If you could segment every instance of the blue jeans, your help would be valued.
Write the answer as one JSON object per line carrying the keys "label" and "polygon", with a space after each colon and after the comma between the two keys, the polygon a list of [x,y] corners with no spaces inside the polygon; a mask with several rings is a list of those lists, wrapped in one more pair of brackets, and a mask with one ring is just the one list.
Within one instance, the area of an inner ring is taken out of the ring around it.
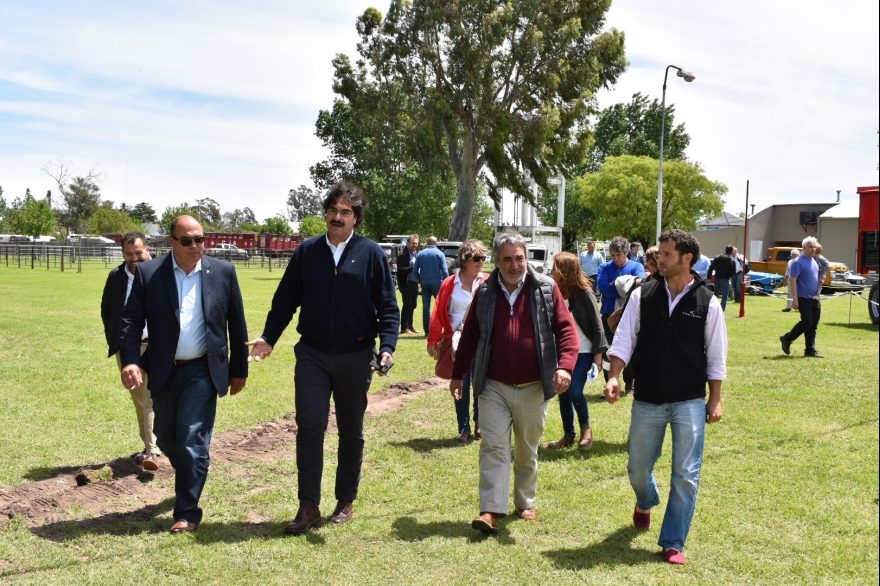
{"label": "blue jeans", "polygon": [[715,294],[718,295],[720,294],[720,301],[723,312],[726,308],[726,306],[729,295],[730,289],[730,279],[720,279],[716,277],[714,281],[715,287]]}
{"label": "blue jeans", "polygon": [[421,291],[423,311],[423,327],[426,337],[429,332],[431,313],[431,306],[432,298],[436,299],[439,292],[440,284],[428,284],[422,283],[421,287]]}
{"label": "blue jeans", "polygon": [[173,515],[175,521],[184,520],[196,524],[202,520],[202,510],[198,505],[206,479],[210,462],[209,449],[216,415],[217,393],[211,380],[207,358],[202,358],[185,365],[175,366],[171,377],[162,393],[153,397],[154,425],[153,431],[157,439],[157,445],[168,458],[175,471],[175,491],[176,497]]}
{"label": "blue jeans", "polygon": [[[469,413],[470,402],[471,373],[464,374],[462,385],[462,395],[460,399],[455,401],[455,407],[459,434],[466,433],[471,433]],[[477,398],[475,397],[473,403],[473,418],[474,422],[479,422],[479,411]]]}
{"label": "blue jeans", "polygon": [[682,551],[686,540],[694,513],[703,454],[706,407],[703,398],[659,405],[638,401],[633,401],[628,446],[629,459],[627,466],[630,482],[636,495],[636,505],[645,511],[659,504],[660,499],[654,474],[654,465],[660,456],[667,424],[672,428],[672,474],[669,497],[658,543],[662,547]]}
{"label": "blue jeans", "polygon": [[740,303],[742,281],[743,281],[743,272],[738,272],[731,280],[731,285],[733,289],[734,295],[734,299],[736,303]]}
{"label": "blue jeans", "polygon": [[579,425],[582,427],[589,426],[589,411],[587,402],[583,391],[587,380],[587,376],[593,363],[594,355],[590,353],[579,353],[569,389],[559,396],[559,404],[564,433],[570,435],[575,435],[574,420],[574,413],[577,413]]}

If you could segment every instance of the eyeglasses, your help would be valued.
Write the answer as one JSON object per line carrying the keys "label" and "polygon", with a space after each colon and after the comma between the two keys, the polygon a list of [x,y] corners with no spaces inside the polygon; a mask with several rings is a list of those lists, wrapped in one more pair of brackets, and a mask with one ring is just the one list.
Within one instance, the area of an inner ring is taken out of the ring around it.
{"label": "eyeglasses", "polygon": [[341,215],[346,218],[352,217],[354,213],[352,209],[339,209],[332,207],[326,210],[327,215],[331,217],[336,216],[337,214]]}
{"label": "eyeglasses", "polygon": [[486,256],[478,255],[472,257],[475,262],[485,262],[487,257]]}
{"label": "eyeglasses", "polygon": [[199,245],[204,243],[206,237],[203,235],[192,237],[183,237],[179,238],[172,235],[171,238],[178,241],[182,246],[187,247],[191,246],[194,242]]}

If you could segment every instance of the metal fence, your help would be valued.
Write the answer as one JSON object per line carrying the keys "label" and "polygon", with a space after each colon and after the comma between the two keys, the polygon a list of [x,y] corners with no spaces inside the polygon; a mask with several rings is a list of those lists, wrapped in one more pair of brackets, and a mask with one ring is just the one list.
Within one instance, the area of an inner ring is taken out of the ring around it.
{"label": "metal fence", "polygon": [[[18,269],[72,271],[78,272],[92,269],[109,270],[123,262],[121,247],[109,245],[86,245],[80,246],[67,243],[33,243],[12,242],[0,244],[0,268]],[[273,271],[285,269],[292,254],[292,250],[278,251],[266,249],[250,249],[248,259],[225,258],[221,255],[215,256],[235,264],[237,268]],[[154,258],[168,254],[172,250],[167,247],[154,247],[150,250]]]}

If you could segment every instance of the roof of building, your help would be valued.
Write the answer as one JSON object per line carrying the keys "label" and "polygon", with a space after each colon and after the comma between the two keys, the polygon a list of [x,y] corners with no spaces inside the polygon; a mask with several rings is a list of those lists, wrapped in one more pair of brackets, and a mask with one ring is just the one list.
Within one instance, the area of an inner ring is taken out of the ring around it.
{"label": "roof of building", "polygon": [[855,218],[859,218],[859,208],[860,200],[856,199],[846,200],[820,214],[819,218],[824,219],[832,219]]}
{"label": "roof of building", "polygon": [[724,211],[721,216],[701,223],[700,226],[702,228],[736,226],[741,226],[745,223],[744,219]]}

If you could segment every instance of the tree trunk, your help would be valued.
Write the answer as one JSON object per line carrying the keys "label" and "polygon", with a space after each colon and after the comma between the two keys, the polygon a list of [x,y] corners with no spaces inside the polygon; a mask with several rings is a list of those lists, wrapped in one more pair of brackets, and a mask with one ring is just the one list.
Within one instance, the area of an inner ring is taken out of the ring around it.
{"label": "tree trunk", "polygon": [[451,149],[450,156],[459,158],[458,165],[453,162],[452,167],[457,179],[457,200],[448,236],[448,241],[465,241],[469,237],[473,219],[473,214],[476,197],[476,187],[477,177],[483,164],[482,158],[478,157],[478,148],[473,137],[467,136],[464,140],[461,150]]}

